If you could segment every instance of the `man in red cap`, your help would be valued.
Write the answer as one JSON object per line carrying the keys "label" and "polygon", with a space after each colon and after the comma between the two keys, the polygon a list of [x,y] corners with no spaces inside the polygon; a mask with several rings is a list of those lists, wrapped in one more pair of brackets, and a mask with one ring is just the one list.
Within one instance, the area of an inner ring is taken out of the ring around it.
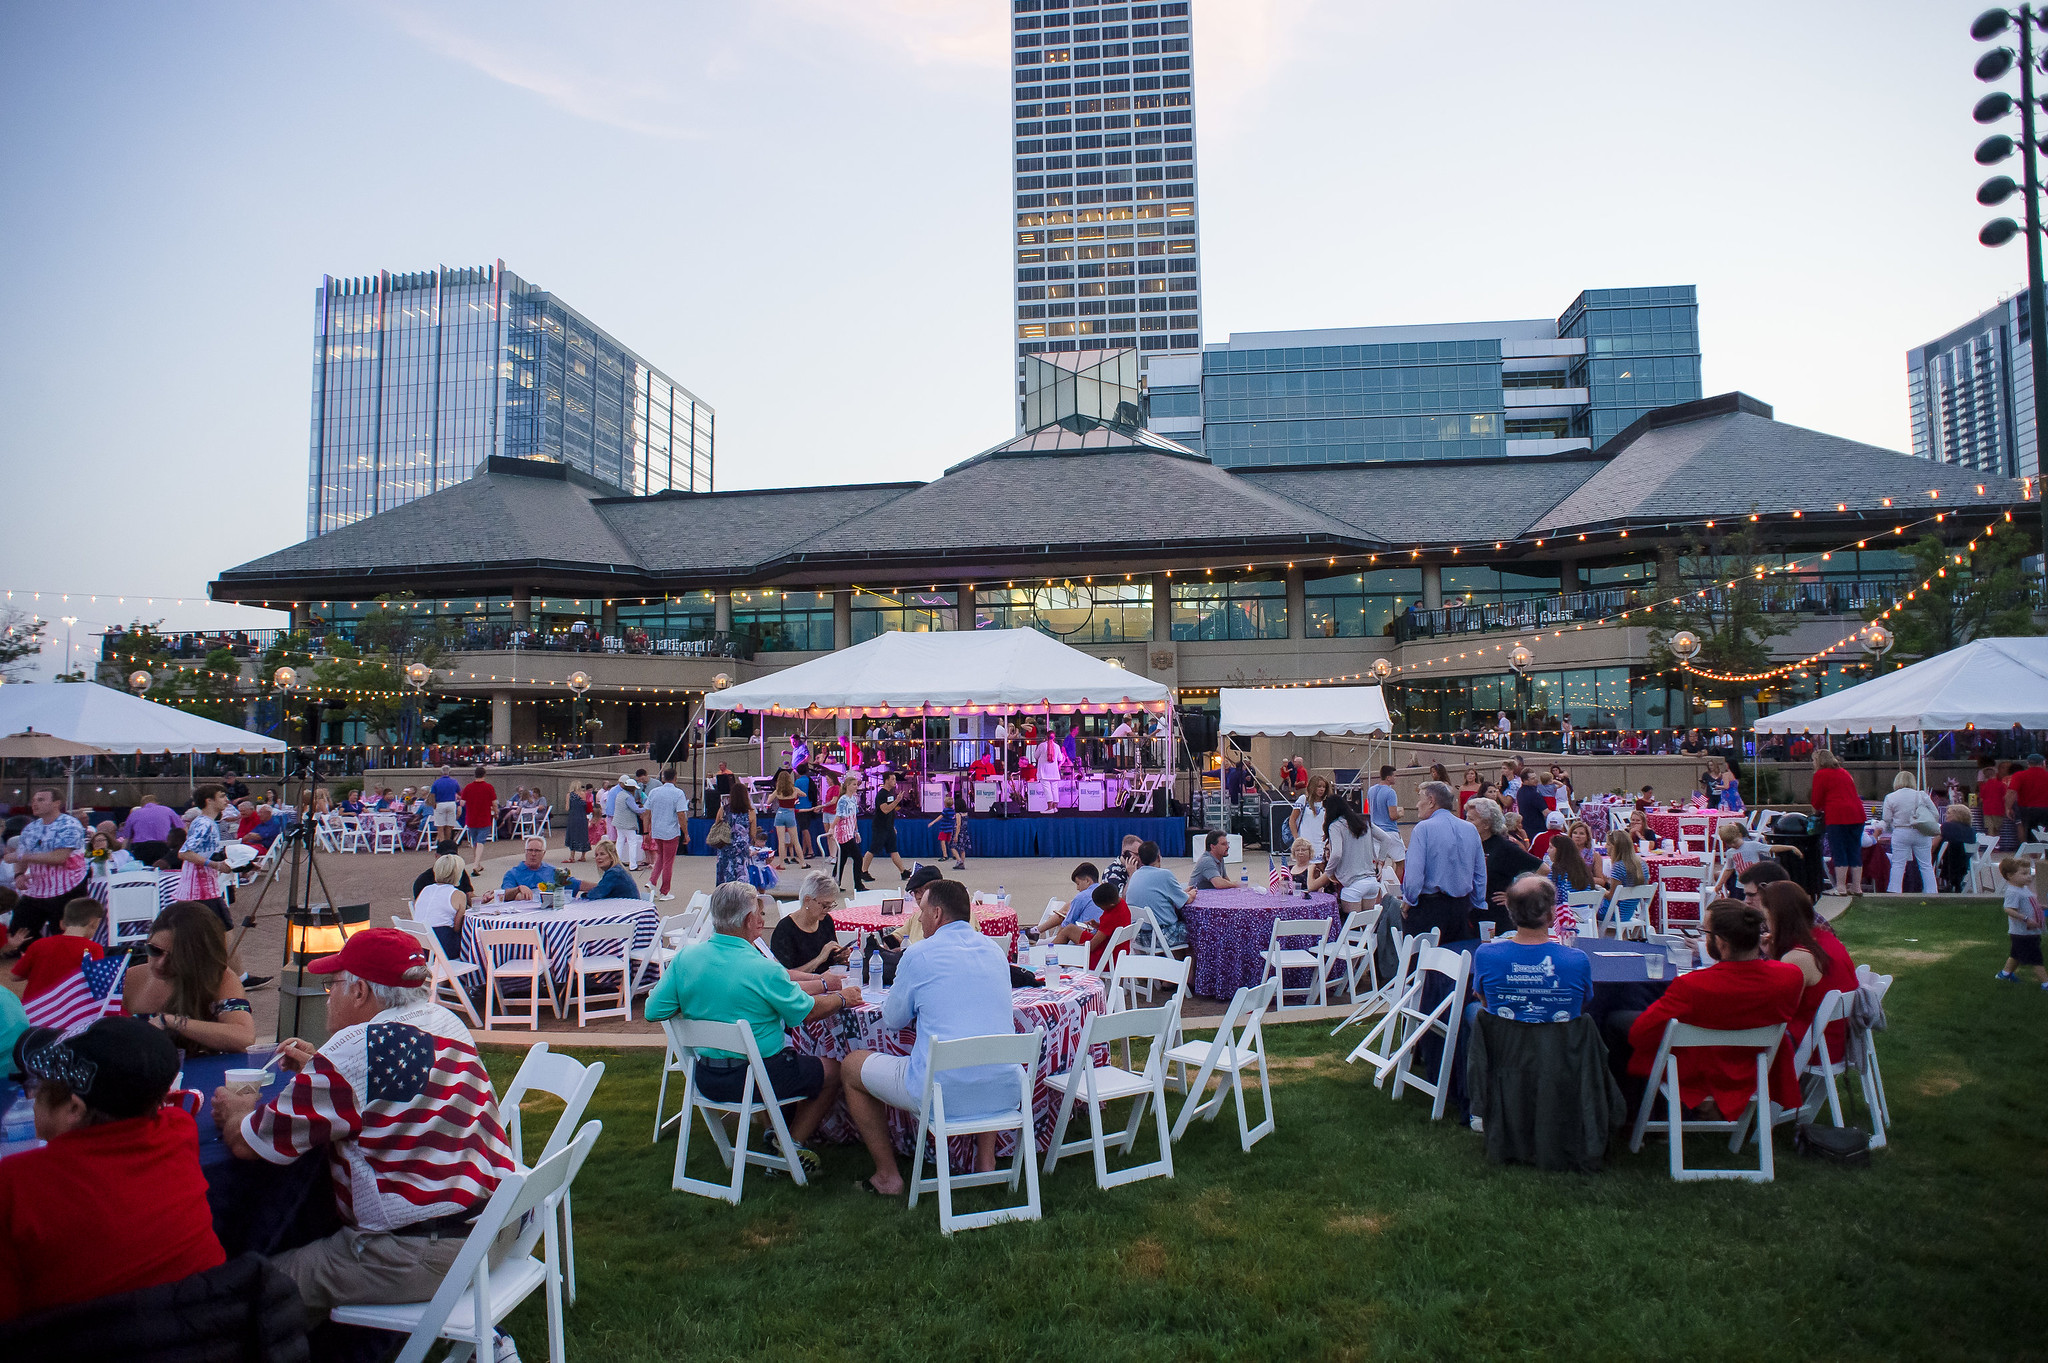
{"label": "man in red cap", "polygon": [[328,1238],[283,1253],[273,1261],[294,1280],[315,1323],[337,1304],[420,1301],[431,1297],[460,1253],[471,1221],[514,1165],[490,1080],[462,1020],[432,999],[426,957],[416,939],[395,929],[367,929],[350,936],[340,952],[310,964],[309,972],[331,975],[327,1015],[334,1034],[316,1050],[297,1037],[281,1043],[286,1065],[298,1072],[274,1100],[259,1106],[253,1096],[217,1089],[212,1112],[235,1156],[286,1165],[314,1148],[326,1147],[342,1229]]}

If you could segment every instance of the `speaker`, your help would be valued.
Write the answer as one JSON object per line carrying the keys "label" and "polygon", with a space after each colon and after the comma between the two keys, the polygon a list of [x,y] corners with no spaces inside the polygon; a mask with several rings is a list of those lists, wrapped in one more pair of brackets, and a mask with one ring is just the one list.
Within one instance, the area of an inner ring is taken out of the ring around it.
{"label": "speaker", "polygon": [[1191,752],[1199,754],[1214,751],[1217,745],[1218,731],[1218,720],[1215,714],[1200,709],[1183,709],[1178,712],[1177,721],[1183,733],[1186,745]]}
{"label": "speaker", "polygon": [[649,750],[651,759],[664,765],[688,761],[689,751],[682,730],[668,728],[657,729]]}

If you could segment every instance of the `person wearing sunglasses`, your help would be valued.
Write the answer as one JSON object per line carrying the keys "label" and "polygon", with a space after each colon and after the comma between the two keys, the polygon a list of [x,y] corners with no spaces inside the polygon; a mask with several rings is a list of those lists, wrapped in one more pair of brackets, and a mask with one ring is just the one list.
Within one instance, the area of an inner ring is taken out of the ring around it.
{"label": "person wearing sunglasses", "polygon": [[128,1014],[146,1018],[168,1035],[175,1046],[189,1054],[246,1052],[255,1042],[255,1023],[243,984],[231,967],[225,932],[212,908],[200,903],[180,901],[166,908],[152,924],[147,941],[147,963],[128,969],[123,984],[123,1005]]}

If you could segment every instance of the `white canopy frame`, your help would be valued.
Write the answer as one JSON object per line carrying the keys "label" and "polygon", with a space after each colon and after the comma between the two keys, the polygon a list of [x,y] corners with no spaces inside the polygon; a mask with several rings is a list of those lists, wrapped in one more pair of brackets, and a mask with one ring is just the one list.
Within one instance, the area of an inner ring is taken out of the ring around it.
{"label": "white canopy frame", "polygon": [[1373,766],[1374,738],[1385,736],[1388,756],[1392,753],[1392,724],[1382,685],[1372,684],[1338,687],[1225,688],[1219,691],[1219,735],[1308,738],[1361,738],[1365,740],[1365,767]]}
{"label": "white canopy frame", "polygon": [[[196,772],[196,754],[282,753],[286,743],[91,682],[62,682],[46,684],[13,684],[0,687],[0,734],[33,730],[94,747],[112,755],[179,754],[188,756],[188,779]],[[75,803],[76,758],[67,761],[66,809]]]}

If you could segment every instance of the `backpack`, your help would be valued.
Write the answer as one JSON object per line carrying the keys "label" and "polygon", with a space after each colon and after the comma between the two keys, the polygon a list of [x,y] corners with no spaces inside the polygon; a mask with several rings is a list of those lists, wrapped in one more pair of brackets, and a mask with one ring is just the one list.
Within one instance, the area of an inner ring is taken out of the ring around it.
{"label": "backpack", "polygon": [[1866,1168],[1870,1165],[1869,1135],[1858,1126],[1834,1127],[1809,1123],[1796,1126],[1793,1143],[1795,1152],[1843,1167]]}

